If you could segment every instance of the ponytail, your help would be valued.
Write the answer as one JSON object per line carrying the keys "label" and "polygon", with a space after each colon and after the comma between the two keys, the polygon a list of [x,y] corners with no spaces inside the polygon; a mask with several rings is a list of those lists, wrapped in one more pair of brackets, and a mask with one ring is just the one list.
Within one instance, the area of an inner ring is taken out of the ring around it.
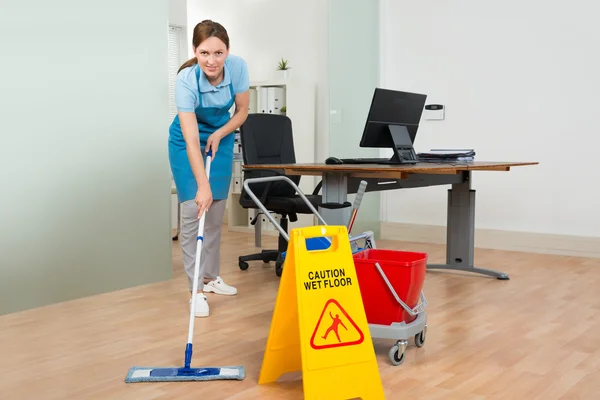
{"label": "ponytail", "polygon": [[190,59],[183,64],[181,66],[177,72],[178,73],[182,70],[186,68],[194,65],[197,64],[198,61],[196,57],[194,57]]}

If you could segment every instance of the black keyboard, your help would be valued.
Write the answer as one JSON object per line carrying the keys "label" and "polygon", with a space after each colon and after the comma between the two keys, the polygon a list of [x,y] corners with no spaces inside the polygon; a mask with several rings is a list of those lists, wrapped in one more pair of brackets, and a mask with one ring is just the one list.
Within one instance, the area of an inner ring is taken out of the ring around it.
{"label": "black keyboard", "polygon": [[[388,158],[344,158],[340,159],[344,164],[392,164],[390,159]],[[415,163],[418,161],[414,161],[406,160],[402,163]],[[396,165],[398,163],[392,163]]]}
{"label": "black keyboard", "polygon": [[341,161],[346,164],[363,164],[382,163],[387,163],[389,162],[389,158],[342,158]]}

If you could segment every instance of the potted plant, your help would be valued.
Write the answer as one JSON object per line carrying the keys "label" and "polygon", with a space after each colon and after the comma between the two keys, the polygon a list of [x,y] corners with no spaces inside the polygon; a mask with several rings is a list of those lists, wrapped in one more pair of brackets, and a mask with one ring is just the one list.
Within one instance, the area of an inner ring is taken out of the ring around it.
{"label": "potted plant", "polygon": [[281,59],[277,66],[277,70],[280,76],[281,77],[285,79],[289,77],[289,71],[291,68],[288,61],[282,58]]}

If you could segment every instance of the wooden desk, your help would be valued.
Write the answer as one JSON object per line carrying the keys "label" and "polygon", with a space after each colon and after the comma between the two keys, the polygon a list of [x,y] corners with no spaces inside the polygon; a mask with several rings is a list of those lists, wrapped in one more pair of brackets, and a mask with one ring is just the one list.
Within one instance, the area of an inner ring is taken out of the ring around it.
{"label": "wooden desk", "polygon": [[[446,264],[431,264],[426,268],[466,271],[490,276],[505,280],[510,278],[505,273],[474,267],[475,198],[476,191],[471,187],[471,172],[476,171],[509,171],[513,167],[537,165],[537,162],[426,162],[412,165],[346,164],[328,165],[323,163],[305,164],[279,164],[243,165],[244,170],[266,169],[283,171],[287,175],[322,175],[323,203],[343,203],[347,201],[347,195],[357,191],[361,180],[367,181],[366,192],[445,185],[451,185],[448,194]],[[329,225],[346,225],[349,217],[350,208],[326,209],[320,207],[319,212]]]}

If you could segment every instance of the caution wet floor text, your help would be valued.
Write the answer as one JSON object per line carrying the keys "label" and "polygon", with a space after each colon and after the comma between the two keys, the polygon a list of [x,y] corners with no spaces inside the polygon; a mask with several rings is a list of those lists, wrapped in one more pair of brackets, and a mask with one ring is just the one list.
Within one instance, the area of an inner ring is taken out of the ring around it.
{"label": "caution wet floor text", "polygon": [[[321,399],[329,400],[358,398],[367,399],[384,399],[384,393],[355,270],[347,229],[342,226],[315,226],[291,230],[289,243],[258,384],[272,383],[287,372],[302,371],[304,398],[308,400]],[[328,249],[307,251],[306,240],[317,237],[328,237],[332,240]]]}

